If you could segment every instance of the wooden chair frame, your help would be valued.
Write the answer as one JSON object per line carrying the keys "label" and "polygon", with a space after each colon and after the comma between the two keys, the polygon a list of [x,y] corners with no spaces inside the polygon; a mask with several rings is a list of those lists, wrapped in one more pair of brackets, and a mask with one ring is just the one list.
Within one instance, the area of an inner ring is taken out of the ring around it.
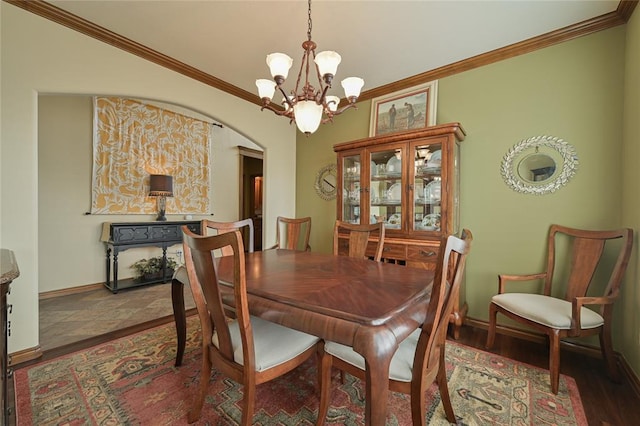
{"label": "wooden chair frame", "polygon": [[[569,275],[565,295],[561,298],[571,304],[571,313],[570,328],[554,328],[522,317],[500,306],[492,301],[489,307],[489,327],[486,347],[491,348],[494,344],[497,320],[497,314],[501,313],[513,320],[535,329],[547,335],[549,339],[550,349],[549,369],[550,373],[551,389],[554,394],[558,394],[560,363],[560,340],[567,337],[580,337],[598,334],[603,357],[606,363],[608,374],[614,380],[619,380],[619,373],[612,346],[612,338],[613,305],[618,296],[621,283],[629,261],[633,243],[633,231],[628,228],[608,231],[582,230],[554,224],[550,228],[548,236],[546,272],[522,275],[499,274],[498,295],[506,293],[506,284],[510,282],[520,282],[536,280],[543,280],[542,296],[552,297],[552,284],[556,260],[556,241],[559,234],[567,236],[571,239],[571,254]],[[615,263],[603,296],[598,297],[590,297],[586,295],[608,240],[622,239]],[[599,305],[599,313],[604,320],[602,326],[591,328],[582,328],[581,309],[587,305]]]}
{"label": "wooden chair frame", "polygon": [[[312,250],[309,244],[311,224],[311,217],[295,218],[290,218],[279,216],[278,215],[276,223],[276,244],[269,249],[275,249],[277,248],[291,250],[297,250],[299,246],[303,246],[305,251]],[[281,234],[280,230],[283,225],[286,230],[285,233],[287,237],[283,244],[284,237]],[[302,244],[298,244],[302,236]]]}
{"label": "wooden chair frame", "polygon": [[[249,312],[245,270],[245,256],[241,233],[237,229],[217,235],[205,236],[194,234],[185,226],[183,230],[185,258],[189,280],[202,328],[202,367],[197,395],[188,416],[189,424],[197,421],[200,417],[201,411],[208,388],[213,366],[226,376],[243,385],[242,418],[240,425],[247,426],[252,423],[256,393],[256,385],[266,382],[283,375],[292,370],[316,354],[319,348],[317,343],[295,356],[281,363],[269,368],[257,371],[253,329]],[[212,252],[224,249],[231,251],[234,258],[234,281],[231,286],[219,282]],[[230,324],[236,324],[242,347],[242,363],[238,363],[235,358],[232,336],[233,332]],[[228,312],[222,300],[232,292],[235,306],[233,318],[229,317]],[[281,327],[274,324],[270,326]],[[290,330],[295,333],[302,333]]]}
{"label": "wooden chair frame", "polygon": [[341,232],[348,232],[349,236],[348,251],[348,256],[358,258],[367,258],[366,254],[369,238],[377,233],[378,237],[375,253],[373,257],[373,261],[381,261],[384,243],[385,233],[384,223],[380,222],[372,224],[352,224],[344,221],[336,220],[334,227],[333,244],[333,255],[339,255],[339,236]]}
{"label": "wooden chair frame", "polygon": [[[454,295],[461,284],[466,262],[473,238],[472,233],[465,229],[459,238],[452,236],[442,239],[432,291],[425,321],[422,326],[415,348],[411,382],[406,382],[389,379],[389,390],[410,395],[412,419],[413,426],[425,426],[426,406],[425,393],[433,382],[437,380],[447,420],[451,423],[457,423],[451,402],[447,381],[445,363],[445,345],[450,315],[455,302]],[[319,376],[320,388],[320,404],[317,425],[322,426],[325,421],[330,401],[331,371],[333,366],[365,381],[367,372],[351,364],[326,352],[323,346]],[[408,337],[403,343],[408,342]]]}

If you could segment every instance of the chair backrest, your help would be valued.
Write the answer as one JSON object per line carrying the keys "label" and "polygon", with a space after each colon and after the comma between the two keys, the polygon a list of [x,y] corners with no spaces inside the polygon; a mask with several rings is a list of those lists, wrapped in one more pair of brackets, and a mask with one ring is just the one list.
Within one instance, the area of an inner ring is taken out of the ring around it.
{"label": "chair backrest", "polygon": [[457,294],[463,278],[467,255],[469,254],[473,237],[469,230],[464,229],[459,238],[453,235],[442,238],[441,245],[430,300],[425,321],[422,326],[422,332],[419,339],[414,360],[413,379],[420,379],[420,372],[437,366],[440,359],[440,351],[444,350],[450,316],[456,299],[452,295]]}
{"label": "chair backrest", "polygon": [[384,243],[385,233],[384,222],[379,222],[372,224],[353,224],[337,220],[334,227],[333,246],[333,255],[341,255],[339,234],[348,234],[348,243],[347,254],[349,257],[362,258],[367,258],[366,253],[370,237],[377,237],[377,241],[376,248],[374,253],[373,260],[377,261],[381,260]]}
{"label": "chair backrest", "polygon": [[309,238],[310,240],[311,217],[295,218],[289,218],[277,216],[276,241],[274,248],[293,250],[310,251]]}
{"label": "chair backrest", "polygon": [[544,284],[544,294],[551,295],[551,289],[559,243],[559,235],[568,236],[570,240],[569,253],[569,263],[566,292],[564,298],[569,301],[576,297],[584,297],[587,292],[598,267],[608,241],[621,239],[617,245],[618,249],[615,262],[604,295],[608,297],[617,296],[621,282],[628,264],[633,244],[633,231],[628,228],[601,231],[576,229],[554,224],[550,228],[548,239],[547,275]]}
{"label": "chair backrest", "polygon": [[[215,333],[217,351],[229,362],[234,362],[234,351],[231,341],[231,332],[229,325],[232,319],[238,322],[243,348],[245,372],[255,368],[255,353],[247,300],[244,250],[241,233],[236,229],[216,235],[203,236],[191,232],[185,225],[183,231],[183,246],[185,257],[185,263],[194,300],[202,326],[204,340],[210,342]],[[233,261],[234,283],[220,283],[215,264],[216,260],[213,255],[214,251],[226,249],[233,255],[233,260],[229,256],[225,261]],[[231,318],[223,303],[223,298],[228,297],[233,291],[234,305],[235,309]]]}
{"label": "chair backrest", "polygon": [[[242,228],[248,227],[249,233],[248,240],[242,232],[243,240],[243,244],[250,253],[254,252],[254,228],[252,218],[242,220],[233,222],[221,222],[204,219],[201,223],[201,231],[203,235],[208,235],[208,230],[216,230],[218,235],[224,233],[236,230],[242,231]],[[230,247],[223,247],[221,250],[223,256],[225,256],[233,254]]]}

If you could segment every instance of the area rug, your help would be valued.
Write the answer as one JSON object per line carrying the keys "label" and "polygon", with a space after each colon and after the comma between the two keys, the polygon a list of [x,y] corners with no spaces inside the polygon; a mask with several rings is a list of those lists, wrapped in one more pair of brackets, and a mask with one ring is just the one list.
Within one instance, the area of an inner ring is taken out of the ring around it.
{"label": "area rug", "polygon": [[[199,381],[200,359],[200,328],[196,315],[188,319],[188,337],[183,366],[174,368],[176,345],[175,329],[172,323],[49,361],[16,370],[14,374],[17,425],[186,425],[188,411]],[[559,395],[550,393],[548,372],[543,370],[453,342],[447,342],[446,358],[449,387],[455,412],[461,425],[587,425],[577,386],[572,378],[561,374]],[[311,360],[281,378],[258,386],[254,425],[313,425],[316,421],[318,405],[315,362]],[[237,425],[241,417],[240,404],[243,387],[214,371],[199,425]],[[336,373],[327,424],[352,425],[363,424],[364,392],[361,381],[347,374],[343,385]],[[408,395],[390,393],[387,425],[411,425]],[[437,386],[432,385],[426,397],[428,401],[427,425],[447,425]]]}

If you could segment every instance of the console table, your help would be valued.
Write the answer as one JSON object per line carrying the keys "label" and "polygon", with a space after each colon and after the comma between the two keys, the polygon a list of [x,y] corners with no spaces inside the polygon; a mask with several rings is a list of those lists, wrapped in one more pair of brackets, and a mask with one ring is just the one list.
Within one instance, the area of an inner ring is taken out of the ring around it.
{"label": "console table", "polygon": [[[166,256],[167,248],[173,245],[182,243],[182,232],[181,227],[185,225],[194,233],[200,233],[201,221],[168,221],[164,222],[124,222],[120,223],[104,222],[102,232],[101,241],[105,243],[106,251],[106,279],[105,286],[115,294],[121,289],[154,283],[170,281],[171,277],[167,275],[167,268],[163,269],[162,277],[152,280],[141,281],[133,279],[118,280],[118,256],[119,252],[134,248],[154,246],[162,248],[163,263],[166,267]],[[113,253],[113,262],[111,262],[111,253]],[[111,270],[113,270],[113,281],[111,277]]]}
{"label": "console table", "polygon": [[19,276],[19,269],[12,251],[5,249],[0,249],[0,267],[1,271],[0,284],[0,321],[2,329],[2,336],[0,336],[0,410],[0,424],[8,425],[10,413],[7,397],[7,381],[11,376],[12,371],[8,368],[9,360],[7,353],[7,340],[10,333],[10,324],[7,317],[11,310],[11,305],[7,305],[7,295],[10,291],[10,285],[13,280]]}

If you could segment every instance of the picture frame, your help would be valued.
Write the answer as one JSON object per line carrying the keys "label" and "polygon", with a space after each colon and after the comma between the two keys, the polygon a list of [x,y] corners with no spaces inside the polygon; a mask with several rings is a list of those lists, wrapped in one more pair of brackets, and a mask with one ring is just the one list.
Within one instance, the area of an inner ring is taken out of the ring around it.
{"label": "picture frame", "polygon": [[[430,82],[373,99],[372,103],[369,136],[376,136],[386,134],[419,129],[435,125],[436,121],[437,97],[437,79]],[[391,113],[394,108],[396,113]]]}

